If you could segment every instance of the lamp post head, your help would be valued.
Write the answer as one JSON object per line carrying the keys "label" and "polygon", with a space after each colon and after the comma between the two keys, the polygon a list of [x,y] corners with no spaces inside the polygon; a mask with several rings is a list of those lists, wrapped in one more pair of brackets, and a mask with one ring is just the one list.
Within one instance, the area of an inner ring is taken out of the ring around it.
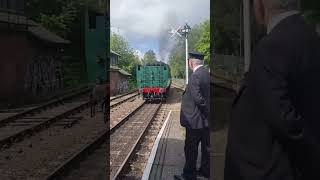
{"label": "lamp post head", "polygon": [[172,38],[175,34],[177,34],[181,37],[182,36],[187,37],[189,32],[190,32],[191,28],[187,23],[182,27],[184,28],[181,28],[181,25],[178,29],[169,31],[169,35],[170,33]]}
{"label": "lamp post head", "polygon": [[191,30],[191,27],[186,23],[184,27],[184,29],[189,30],[187,31]]}

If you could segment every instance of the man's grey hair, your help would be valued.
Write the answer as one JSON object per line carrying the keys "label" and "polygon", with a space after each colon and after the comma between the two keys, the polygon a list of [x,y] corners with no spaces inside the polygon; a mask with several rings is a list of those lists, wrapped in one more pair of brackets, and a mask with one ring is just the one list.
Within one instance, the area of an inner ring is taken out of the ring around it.
{"label": "man's grey hair", "polygon": [[198,59],[190,59],[193,64],[196,65],[203,65],[203,61]]}
{"label": "man's grey hair", "polygon": [[288,11],[293,10],[299,10],[300,6],[300,0],[265,0],[268,1],[269,7],[270,8],[274,10],[284,10]]}

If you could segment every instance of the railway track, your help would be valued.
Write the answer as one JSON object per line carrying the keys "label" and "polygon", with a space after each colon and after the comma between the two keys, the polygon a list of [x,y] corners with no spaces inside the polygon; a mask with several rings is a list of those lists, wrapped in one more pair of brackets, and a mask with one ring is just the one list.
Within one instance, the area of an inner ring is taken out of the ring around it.
{"label": "railway track", "polygon": [[112,101],[118,99],[122,97],[130,94],[138,92],[136,91],[138,90],[133,90],[133,91],[120,95],[113,97],[111,98],[110,96],[110,101]]}
{"label": "railway track", "polygon": [[133,91],[135,92],[130,92],[130,93],[119,96],[112,99],[110,99],[110,108],[113,108],[129,100],[138,96],[139,94],[138,95],[137,91]]}
{"label": "railway track", "polygon": [[0,148],[6,148],[10,147],[14,143],[23,140],[27,136],[33,135],[41,130],[46,128],[52,124],[52,123],[56,123],[56,125],[65,126],[71,126],[75,123],[81,119],[81,117],[67,117],[79,112],[90,105],[90,101],[86,100],[88,96],[82,96],[89,92],[87,89],[58,99],[25,111],[1,120],[0,127]]}
{"label": "railway track", "polygon": [[[117,179],[125,168],[127,167],[128,160],[130,160],[136,149],[138,144],[140,143],[148,129],[150,128],[150,125],[156,116],[162,104],[151,104],[141,103],[138,107],[119,121],[111,126],[110,130],[106,130],[93,141],[86,146],[67,160],[47,177],[46,180],[63,179],[103,179]],[[107,151],[110,147],[111,159],[108,158]],[[108,178],[108,168],[111,174]],[[110,166],[107,165],[110,161]]]}
{"label": "railway track", "polygon": [[168,114],[167,108],[168,104],[165,104],[160,107],[158,114],[155,117],[153,121],[151,123],[143,136],[141,141],[139,142],[125,165],[119,175],[117,179],[141,179],[148,162],[149,157],[153,147],[155,141],[163,125]]}
{"label": "railway track", "polygon": [[110,179],[118,179],[120,174],[124,169],[125,166],[132,155],[135,149],[141,140],[143,136],[146,132],[161,106],[161,104],[145,104],[140,110],[129,118],[126,123],[111,133],[110,142]]}
{"label": "railway track", "polygon": [[[49,108],[56,106],[60,104],[64,101],[73,99],[74,98],[90,92],[90,89],[88,88],[83,88],[85,89],[80,89],[79,91],[68,93],[65,95],[61,97],[55,99],[43,104],[30,108],[25,109],[27,110],[22,110],[18,111],[12,115],[0,119],[0,127],[8,123],[9,122],[13,121],[28,115],[38,113]],[[2,112],[6,113],[7,112],[2,110]],[[6,111],[9,112],[10,112],[10,110]],[[1,111],[0,113],[1,115]]]}
{"label": "railway track", "polygon": [[102,119],[103,115],[102,113],[98,113],[93,117],[90,116],[90,109],[88,108],[73,116],[69,116],[68,118],[77,116],[83,118],[70,128],[66,128],[60,125],[65,119],[53,124],[45,130],[39,132],[33,136],[26,138],[22,141],[13,145],[9,148],[4,149],[0,151],[0,171],[6,169],[5,171],[0,174],[0,179],[23,179],[26,177],[36,180],[42,180],[66,160],[72,156],[86,145],[91,143],[93,139],[94,139],[107,129],[105,124]]}

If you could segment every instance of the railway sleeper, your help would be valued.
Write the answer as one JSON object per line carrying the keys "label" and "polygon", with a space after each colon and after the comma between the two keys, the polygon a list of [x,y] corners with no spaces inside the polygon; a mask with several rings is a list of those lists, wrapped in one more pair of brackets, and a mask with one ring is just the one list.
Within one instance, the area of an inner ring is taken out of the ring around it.
{"label": "railway sleeper", "polygon": [[[21,120],[28,119],[49,119],[51,117],[25,117]],[[19,119],[18,121],[20,121]]]}
{"label": "railway sleeper", "polygon": [[42,122],[48,119],[43,119],[41,120],[20,120],[10,123],[9,125],[19,124],[24,123],[32,123],[30,124],[34,123],[37,123]]}
{"label": "railway sleeper", "polygon": [[19,123],[11,124],[8,126],[13,127],[24,126],[28,126],[36,124],[39,124],[39,122],[32,122],[28,123]]}
{"label": "railway sleeper", "polygon": [[74,125],[80,122],[78,121],[81,119],[72,119],[74,120],[59,121],[59,122],[54,124],[54,126],[64,126],[64,128],[70,128]]}

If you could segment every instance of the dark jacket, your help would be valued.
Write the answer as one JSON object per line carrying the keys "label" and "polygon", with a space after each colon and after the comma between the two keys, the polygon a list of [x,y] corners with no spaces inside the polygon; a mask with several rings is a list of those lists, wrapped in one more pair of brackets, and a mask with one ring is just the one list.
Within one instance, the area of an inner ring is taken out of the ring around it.
{"label": "dark jacket", "polygon": [[208,71],[204,67],[200,67],[189,77],[189,82],[183,95],[181,105],[180,123],[184,127],[192,129],[196,129],[207,128],[208,126],[209,105],[210,95],[210,76]]}
{"label": "dark jacket", "polygon": [[287,180],[298,179],[298,174],[302,175],[302,179],[320,179],[319,151],[320,133],[320,85],[319,81],[320,75],[320,46],[318,36],[313,29],[306,25],[304,19],[299,15],[293,15],[280,22],[268,35],[263,38],[253,53],[253,57],[245,83],[234,101],[227,144],[225,168],[225,180]]}

